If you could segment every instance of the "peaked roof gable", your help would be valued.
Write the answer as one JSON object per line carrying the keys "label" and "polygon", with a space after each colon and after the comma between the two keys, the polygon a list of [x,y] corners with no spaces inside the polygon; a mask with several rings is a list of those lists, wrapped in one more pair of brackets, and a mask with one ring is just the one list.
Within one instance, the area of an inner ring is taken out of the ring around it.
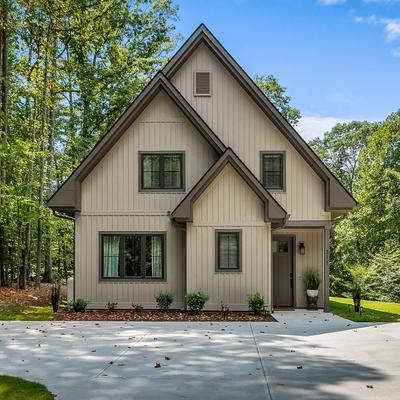
{"label": "peaked roof gable", "polygon": [[164,66],[163,72],[170,80],[200,44],[204,43],[231,74],[245,91],[300,154],[323,181],[325,185],[325,208],[327,211],[332,210],[344,210],[351,209],[357,205],[356,201],[352,196],[304,140],[263,93],[254,82],[213,35],[204,24],[201,24],[182,46],[165,67]]}
{"label": "peaked roof gable", "polygon": [[255,193],[264,203],[264,221],[271,222],[273,227],[279,227],[284,225],[288,216],[286,212],[281,206],[241,160],[229,146],[219,159],[215,162],[186,196],[182,200],[171,214],[171,217],[177,222],[193,222],[193,207],[194,203],[219,174],[225,166],[229,163]]}
{"label": "peaked roof gable", "polygon": [[80,211],[81,200],[80,187],[83,180],[106,154],[147,106],[161,90],[165,91],[172,100],[212,147],[216,150],[217,154],[221,154],[227,149],[223,143],[180,93],[166,78],[162,73],[158,73],[145,88],[136,98],[115,123],[73,172],[59,189],[53,194],[47,202],[47,206],[55,210],[62,211],[69,215],[73,216],[75,211]]}

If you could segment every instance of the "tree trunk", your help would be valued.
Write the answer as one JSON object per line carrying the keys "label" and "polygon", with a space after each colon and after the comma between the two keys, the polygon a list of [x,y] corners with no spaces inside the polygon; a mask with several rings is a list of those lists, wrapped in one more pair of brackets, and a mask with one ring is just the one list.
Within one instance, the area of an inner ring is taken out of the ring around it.
{"label": "tree trunk", "polygon": [[[0,5],[1,24],[0,33],[0,58],[1,80],[0,90],[1,104],[1,128],[0,149],[3,155],[6,150],[7,145],[8,127],[8,123],[7,119],[8,115],[8,0],[1,0]],[[6,236],[4,220],[0,219],[0,286],[6,285],[7,279],[5,271],[6,263]],[[6,185],[6,167],[4,159],[0,159],[0,185]],[[5,207],[5,201],[4,194],[0,192],[0,208]]]}
{"label": "tree trunk", "polygon": [[47,103],[48,69],[48,49],[51,27],[51,20],[49,26],[47,40],[47,44],[45,52],[44,64],[42,97],[41,101],[42,109],[40,132],[40,151],[39,176],[39,186],[38,203],[39,211],[37,227],[37,246],[36,269],[36,273],[35,286],[40,288],[42,252],[43,236],[43,208],[44,200],[43,202],[45,170],[45,162],[43,154],[45,150],[45,134],[47,118]]}
{"label": "tree trunk", "polygon": [[44,273],[43,282],[49,283],[53,283],[52,261],[51,246],[51,240],[50,231],[49,233],[46,242],[46,249],[47,247],[45,258],[45,269]]}

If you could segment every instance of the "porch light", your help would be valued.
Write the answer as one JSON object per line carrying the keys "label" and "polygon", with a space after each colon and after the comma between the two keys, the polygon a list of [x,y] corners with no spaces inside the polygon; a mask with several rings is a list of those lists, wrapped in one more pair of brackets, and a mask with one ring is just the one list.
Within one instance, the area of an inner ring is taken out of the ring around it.
{"label": "porch light", "polygon": [[299,251],[300,255],[305,255],[305,246],[304,242],[300,242],[299,245]]}

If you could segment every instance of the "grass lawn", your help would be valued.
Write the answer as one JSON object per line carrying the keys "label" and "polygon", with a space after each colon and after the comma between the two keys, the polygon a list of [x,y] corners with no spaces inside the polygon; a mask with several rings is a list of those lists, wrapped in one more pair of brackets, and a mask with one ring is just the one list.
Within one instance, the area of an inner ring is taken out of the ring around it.
{"label": "grass lawn", "polygon": [[8,376],[0,375],[0,399],[5,400],[53,400],[54,396],[48,391],[44,385],[38,383],[30,382],[20,378]]}
{"label": "grass lawn", "polygon": [[346,298],[330,297],[331,312],[342,317],[358,322],[400,322],[400,303],[395,303],[361,300],[362,314],[355,313],[352,307],[353,311],[349,311],[348,304],[353,304],[353,300]]}
{"label": "grass lawn", "polygon": [[34,306],[12,305],[8,305],[6,306],[0,306],[0,320],[9,320],[32,321],[38,321],[53,320],[53,312],[51,306]]}

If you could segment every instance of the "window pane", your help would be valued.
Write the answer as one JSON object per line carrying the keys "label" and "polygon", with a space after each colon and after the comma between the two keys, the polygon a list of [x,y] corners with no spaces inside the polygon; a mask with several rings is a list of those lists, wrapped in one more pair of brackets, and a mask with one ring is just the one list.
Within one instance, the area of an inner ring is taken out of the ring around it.
{"label": "window pane", "polygon": [[263,183],[266,188],[275,189],[283,189],[283,154],[265,154],[263,157]]}
{"label": "window pane", "polygon": [[163,277],[163,237],[158,235],[159,236],[145,236],[146,256],[146,263],[145,261],[146,269],[146,277],[161,278]]}
{"label": "window pane", "polygon": [[134,236],[125,236],[125,253],[124,255],[125,259],[125,276],[132,277],[141,277],[141,237],[136,235]]}
{"label": "window pane", "polygon": [[160,188],[160,155],[144,155],[142,159],[142,164],[143,184],[143,188]]}
{"label": "window pane", "polygon": [[238,269],[239,267],[238,263],[239,241],[239,235],[236,231],[231,233],[219,233],[219,241],[218,239],[219,247],[219,269]]}
{"label": "window pane", "polygon": [[120,237],[118,236],[103,236],[103,277],[119,277],[119,259]]}
{"label": "window pane", "polygon": [[182,186],[181,178],[182,162],[182,155],[164,155],[164,188],[181,188]]}

